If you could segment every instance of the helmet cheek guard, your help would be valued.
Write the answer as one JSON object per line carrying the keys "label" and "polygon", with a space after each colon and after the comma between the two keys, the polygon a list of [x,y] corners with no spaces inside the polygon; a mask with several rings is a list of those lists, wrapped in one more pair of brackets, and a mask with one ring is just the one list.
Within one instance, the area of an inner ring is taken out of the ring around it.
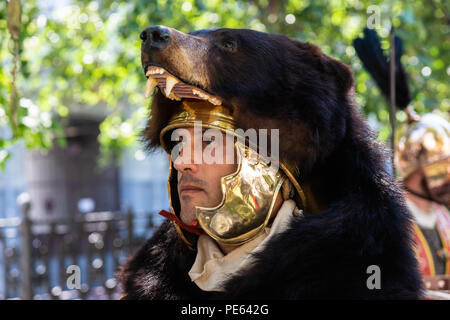
{"label": "helmet cheek guard", "polygon": [[[221,178],[222,202],[215,207],[210,208],[202,207],[196,207],[196,215],[202,229],[212,238],[221,243],[233,245],[239,245],[251,240],[259,234],[267,224],[271,215],[277,196],[286,177],[280,171],[264,162],[259,157],[255,152],[240,142],[236,142],[235,146],[238,156],[238,168],[236,172]],[[251,159],[258,159],[254,164]]]}

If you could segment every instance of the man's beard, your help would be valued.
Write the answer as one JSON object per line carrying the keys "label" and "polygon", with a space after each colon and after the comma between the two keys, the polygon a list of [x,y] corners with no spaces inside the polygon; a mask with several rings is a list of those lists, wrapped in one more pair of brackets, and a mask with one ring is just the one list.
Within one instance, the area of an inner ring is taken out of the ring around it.
{"label": "man's beard", "polygon": [[[200,201],[193,196],[189,195],[180,195],[180,190],[178,190],[181,210],[180,211],[180,217],[185,223],[190,224],[196,217],[195,206],[204,207],[213,207],[217,206],[220,202],[222,198],[222,194],[219,187],[217,191],[213,190],[211,186],[205,181],[197,178],[189,174],[182,174],[177,184],[180,185],[183,183],[191,183],[194,185],[203,189],[202,193],[206,196],[206,200]],[[191,203],[196,201],[199,203]]]}

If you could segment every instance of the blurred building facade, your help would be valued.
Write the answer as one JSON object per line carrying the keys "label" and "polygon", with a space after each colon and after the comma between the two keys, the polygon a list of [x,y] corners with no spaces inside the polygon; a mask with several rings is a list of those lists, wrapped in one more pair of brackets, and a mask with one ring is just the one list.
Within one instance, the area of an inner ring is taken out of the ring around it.
{"label": "blurred building facade", "polygon": [[0,171],[0,218],[14,217],[20,215],[19,208],[16,201],[17,197],[26,189],[25,176],[24,172],[25,166],[25,156],[26,152],[23,143],[18,143],[10,149],[11,157],[7,160],[5,172]]}
{"label": "blurred building facade", "polygon": [[[0,173],[0,218],[14,217],[21,215],[17,202],[17,198],[24,190],[30,194],[32,205],[31,217],[56,217],[82,211],[113,211],[118,210],[125,211],[129,209],[137,213],[149,213],[168,208],[167,182],[168,172],[168,162],[167,157],[164,153],[145,154],[136,146],[124,150],[124,154],[117,167],[111,166],[104,169],[97,168],[98,146],[95,136],[85,140],[86,136],[71,138],[66,149],[56,148],[46,154],[38,150],[27,151],[22,143],[18,143],[10,150],[12,156],[7,162],[5,171]],[[84,134],[89,136],[88,129]]]}
{"label": "blurred building facade", "polygon": [[[56,146],[51,151],[27,150],[23,143],[18,143],[9,150],[11,157],[7,162],[5,171],[0,171],[0,299],[24,296],[20,293],[23,283],[29,283],[29,298],[33,295],[35,299],[67,299],[64,280],[67,264],[80,265],[85,287],[74,298],[91,299],[95,297],[102,299],[112,298],[118,288],[113,275],[117,266],[123,262],[124,258],[143,243],[164,219],[156,213],[162,209],[168,209],[169,205],[167,190],[168,164],[167,154],[161,152],[148,155],[144,153],[139,145],[126,149],[117,165],[111,163],[103,168],[99,166],[98,120],[86,118],[71,122],[66,128],[67,147],[63,148]],[[26,215],[29,227],[27,239],[23,237],[22,223],[25,216],[17,200],[24,191],[28,193],[31,206]],[[29,282],[24,281],[24,266],[21,261],[28,265]],[[28,244],[28,250],[24,250],[24,244]]]}

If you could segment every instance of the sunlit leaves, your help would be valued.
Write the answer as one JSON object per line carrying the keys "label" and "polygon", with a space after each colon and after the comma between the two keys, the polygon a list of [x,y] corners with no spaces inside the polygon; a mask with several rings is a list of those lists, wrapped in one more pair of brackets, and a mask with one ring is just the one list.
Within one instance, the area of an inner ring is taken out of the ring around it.
{"label": "sunlit leaves", "polygon": [[[62,143],[61,125],[74,111],[97,114],[107,117],[101,126],[100,140],[104,154],[111,154],[136,141],[148,115],[149,100],[144,99],[145,78],[140,65],[140,45],[139,34],[146,26],[160,24],[170,26],[186,32],[196,29],[220,27],[247,28],[274,33],[282,33],[299,40],[316,43],[327,53],[350,65],[355,74],[357,101],[375,129],[379,130],[379,139],[386,140],[390,133],[387,103],[357,57],[351,43],[367,24],[369,6],[374,5],[380,10],[380,25],[377,31],[383,39],[383,49],[389,49],[387,38],[392,21],[404,43],[404,56],[402,61],[409,76],[414,108],[420,113],[439,108],[444,112],[449,112],[450,107],[448,79],[450,75],[450,44],[448,40],[450,29],[445,14],[444,1],[431,1],[426,5],[417,0],[392,2],[377,0],[297,0],[281,1],[259,0],[252,1],[180,0],[127,1],[121,0],[86,1],[74,0],[67,6],[58,6],[53,10],[40,10],[36,0],[22,1],[22,21],[20,38],[20,65],[18,83],[20,97],[31,101],[39,110],[30,121],[29,108],[19,106],[18,138],[23,139],[28,147],[50,147],[53,138]],[[3,129],[11,125],[7,117],[12,61],[8,46],[9,36],[7,32],[6,11],[7,1],[1,1],[0,7],[0,125]],[[11,141],[11,135],[0,136],[0,150],[6,150]],[[397,117],[398,121],[403,120],[401,113]],[[3,162],[8,157],[3,153]]]}

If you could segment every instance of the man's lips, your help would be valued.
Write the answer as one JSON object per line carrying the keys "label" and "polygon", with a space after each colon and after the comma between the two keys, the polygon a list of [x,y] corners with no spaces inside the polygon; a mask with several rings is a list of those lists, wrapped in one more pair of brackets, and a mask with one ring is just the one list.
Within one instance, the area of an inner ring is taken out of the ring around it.
{"label": "man's lips", "polygon": [[180,189],[180,194],[191,194],[199,192],[204,191],[202,188],[192,185],[181,185],[179,191]]}

